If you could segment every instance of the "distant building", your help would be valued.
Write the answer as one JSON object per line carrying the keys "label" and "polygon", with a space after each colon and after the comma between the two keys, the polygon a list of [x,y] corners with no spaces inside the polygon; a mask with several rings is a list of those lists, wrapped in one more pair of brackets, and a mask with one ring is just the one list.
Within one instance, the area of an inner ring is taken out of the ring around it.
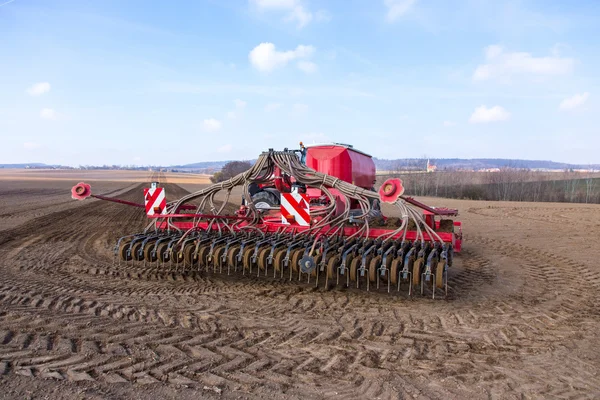
{"label": "distant building", "polygon": [[430,162],[429,158],[427,161],[426,171],[429,173],[430,172],[435,172],[437,168],[435,165],[431,165]]}

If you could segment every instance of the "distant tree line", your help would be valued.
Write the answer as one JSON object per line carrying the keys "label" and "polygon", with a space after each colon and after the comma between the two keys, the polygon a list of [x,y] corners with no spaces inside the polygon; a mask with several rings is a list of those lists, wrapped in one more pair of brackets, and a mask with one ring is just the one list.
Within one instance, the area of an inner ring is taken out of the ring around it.
{"label": "distant tree line", "polygon": [[211,182],[216,183],[224,181],[229,179],[235,176],[248,170],[252,167],[252,163],[248,161],[230,161],[223,166],[222,169],[211,176]]}
{"label": "distant tree line", "polygon": [[541,172],[522,169],[503,168],[496,172],[441,171],[429,173],[395,174],[403,180],[406,195],[427,196],[480,200],[505,201],[560,202],[587,203],[600,203],[600,174],[587,174],[569,171],[558,173]]}

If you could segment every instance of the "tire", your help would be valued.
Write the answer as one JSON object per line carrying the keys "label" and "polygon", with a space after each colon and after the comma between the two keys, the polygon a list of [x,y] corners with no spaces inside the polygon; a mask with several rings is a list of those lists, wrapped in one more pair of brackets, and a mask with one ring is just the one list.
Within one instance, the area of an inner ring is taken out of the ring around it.
{"label": "tire", "polygon": [[265,209],[271,207],[278,207],[279,205],[278,199],[271,193],[265,191],[261,191],[252,196],[252,201],[257,209]]}

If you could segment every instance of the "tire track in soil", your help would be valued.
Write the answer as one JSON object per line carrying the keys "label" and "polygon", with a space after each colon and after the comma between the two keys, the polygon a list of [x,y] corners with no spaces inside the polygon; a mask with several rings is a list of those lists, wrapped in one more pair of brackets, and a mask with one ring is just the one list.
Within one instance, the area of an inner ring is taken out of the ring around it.
{"label": "tire track in soil", "polygon": [[[510,391],[562,396],[585,388],[583,380],[570,379],[575,375],[586,377],[587,388],[598,388],[597,378],[589,376],[589,366],[572,359],[560,368],[548,361],[549,346],[559,346],[558,334],[565,338],[571,333],[561,325],[579,322],[564,309],[571,300],[583,303],[566,284],[564,297],[548,296],[540,304],[549,306],[548,310],[533,311],[528,307],[543,291],[490,298],[484,287],[497,284],[492,254],[497,254],[524,265],[527,276],[545,289],[556,281],[557,265],[547,266],[554,256],[521,256],[534,250],[477,236],[450,275],[452,301],[408,300],[402,296],[344,290],[325,290],[245,277],[215,277],[198,274],[179,275],[145,271],[142,266],[114,267],[109,253],[113,238],[135,226],[143,226],[144,217],[110,204],[94,203],[83,205],[77,213],[57,213],[34,221],[35,231],[26,226],[11,231],[12,239],[0,248],[5,274],[0,279],[0,375],[14,373],[45,378],[146,384],[160,381],[173,384],[216,385],[225,389],[255,392],[263,385],[276,392],[299,390],[309,393],[344,398],[427,396],[432,398],[465,397],[474,393],[468,388],[478,384],[489,394]],[[534,360],[544,373],[535,377],[569,376],[549,389],[501,367],[504,361],[522,362]],[[557,260],[594,281],[597,275],[563,257]],[[125,197],[136,198],[138,188],[125,193]],[[482,303],[474,306],[471,298],[476,298]]]}

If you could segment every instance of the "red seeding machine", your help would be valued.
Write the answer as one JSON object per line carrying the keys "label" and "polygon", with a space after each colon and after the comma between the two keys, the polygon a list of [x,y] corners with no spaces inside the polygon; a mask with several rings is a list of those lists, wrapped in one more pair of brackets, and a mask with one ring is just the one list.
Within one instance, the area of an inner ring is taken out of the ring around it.
{"label": "red seeding machine", "polygon": [[[461,223],[450,219],[459,213],[454,209],[431,207],[403,194],[404,190],[400,178],[387,179],[377,190],[374,186],[376,179],[374,162],[370,156],[348,145],[336,143],[304,146],[300,142],[301,150],[264,151],[250,169],[228,180],[214,184],[172,202],[166,202],[164,189],[155,183],[144,191],[145,205],[91,194],[90,185],[81,182],[72,189],[72,197],[81,200],[89,196],[144,208],[151,222],[142,232],[122,237],[116,242],[115,255],[122,261],[141,262],[183,271],[187,270],[261,276],[319,284],[363,287],[367,290],[383,288],[408,291],[411,296],[414,287],[420,287],[421,294],[430,287],[433,298],[437,287],[447,292],[447,274],[455,252],[460,252],[462,237]],[[224,213],[231,191],[240,186],[243,191],[242,205],[231,216]],[[226,201],[219,202],[214,198],[223,192]],[[381,205],[392,215],[387,217],[382,214]]]}

